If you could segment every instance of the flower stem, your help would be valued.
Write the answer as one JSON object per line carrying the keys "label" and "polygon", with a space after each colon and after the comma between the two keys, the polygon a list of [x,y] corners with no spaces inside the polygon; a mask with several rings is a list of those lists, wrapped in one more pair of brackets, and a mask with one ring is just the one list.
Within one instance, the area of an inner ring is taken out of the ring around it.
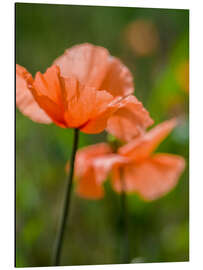
{"label": "flower stem", "polygon": [[70,173],[69,173],[67,186],[65,198],[64,205],[61,222],[58,235],[57,234],[56,248],[54,256],[53,266],[57,266],[61,263],[60,262],[62,247],[64,239],[65,229],[67,222],[69,214],[70,204],[71,194],[73,178],[74,170],[75,157],[78,145],[79,134],[79,130],[78,129],[74,129],[74,139],[71,157],[70,164]]}
{"label": "flower stem", "polygon": [[122,184],[121,201],[121,217],[122,235],[121,252],[121,263],[127,264],[128,262],[129,264],[129,247],[128,230],[128,224],[127,220],[128,220],[127,206],[125,189],[125,185],[123,177],[123,172],[122,168],[120,173],[121,177]]}

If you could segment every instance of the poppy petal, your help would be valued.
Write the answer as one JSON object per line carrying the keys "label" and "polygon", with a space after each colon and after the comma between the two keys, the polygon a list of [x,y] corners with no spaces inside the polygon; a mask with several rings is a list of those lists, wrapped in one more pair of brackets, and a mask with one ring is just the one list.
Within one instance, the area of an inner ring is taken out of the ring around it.
{"label": "poppy petal", "polygon": [[119,148],[118,153],[122,155],[127,156],[131,158],[135,161],[140,161],[150,156],[150,155],[158,146],[167,136],[173,129],[176,125],[178,121],[174,118],[172,119],[164,122],[158,125],[151,129],[151,130],[140,137],[133,140],[127,144]]}
{"label": "poppy petal", "polygon": [[41,109],[32,94],[29,88],[28,89],[28,85],[32,85],[33,81],[31,74],[23,67],[17,64],[16,67],[16,104],[21,113],[28,117],[35,122],[47,124],[50,124],[52,121],[45,111]]}
{"label": "poppy petal", "polygon": [[98,98],[96,103],[94,104],[99,104],[93,108],[95,108],[93,115],[92,113],[92,119],[89,120],[84,126],[80,128],[81,131],[85,133],[89,133],[94,134],[99,133],[105,129],[106,128],[108,119],[110,118],[112,114],[122,106],[122,101],[119,101],[120,98],[116,98],[110,102],[110,97],[112,97],[109,93],[103,90],[101,91],[97,91]]}
{"label": "poppy petal", "polygon": [[[78,185],[77,191],[80,196],[91,199],[101,199],[104,195],[104,190],[102,184],[107,177],[113,166],[121,164],[126,164],[128,160],[118,155],[109,153],[103,156],[102,153],[111,151],[105,144],[101,144],[93,146],[85,152],[82,153],[85,155],[76,158],[76,174]],[[94,152],[98,149],[97,153]]]}
{"label": "poppy petal", "polygon": [[44,74],[42,74],[39,72],[36,73],[35,79],[33,84],[36,91],[39,96],[46,96],[52,101],[56,104],[61,107],[63,107],[62,94],[62,87],[60,77],[60,71],[59,67],[53,65],[49,68],[48,68]]}
{"label": "poppy petal", "polygon": [[88,121],[91,115],[91,113],[93,109],[96,92],[95,90],[89,87],[82,87],[82,86],[76,78],[72,77],[67,77],[69,78],[63,78],[64,87],[65,91],[65,100],[66,104],[65,119],[68,124],[69,127],[77,127],[77,128],[81,126]]}
{"label": "poppy petal", "polygon": [[[83,131],[85,133],[90,133],[94,134],[99,133],[105,129],[106,128],[108,119],[119,109],[125,106],[127,98],[117,97],[116,97],[109,103],[103,103],[102,106],[103,110],[97,110],[95,111],[96,115],[86,123],[86,125],[79,130]],[[103,90],[101,91],[97,91],[100,93],[104,92],[107,93],[107,92]],[[95,106],[95,108],[96,110],[97,106]]]}
{"label": "poppy petal", "polygon": [[95,176],[97,183],[102,183],[107,177],[109,173],[112,169],[114,166],[118,166],[129,163],[128,159],[116,154],[107,154],[109,155],[105,155],[98,157],[97,157],[92,161],[92,165],[95,172]]}
{"label": "poppy petal", "polygon": [[64,118],[64,112],[63,95],[63,91],[61,82],[60,77],[60,72],[58,67],[57,66],[53,66],[49,68],[48,68],[46,72],[42,75],[39,71],[36,75],[33,83],[33,87],[30,89],[35,99],[39,105],[49,116],[53,121],[54,122],[61,127],[66,127],[66,124]]}
{"label": "poppy petal", "polygon": [[113,187],[115,191],[119,193],[123,191],[123,190],[127,192],[134,192],[134,184],[131,178],[127,177],[134,167],[133,165],[129,163],[129,164],[117,166],[114,166],[112,169],[111,182]]}
{"label": "poppy petal", "polygon": [[33,88],[32,92],[36,100],[39,105],[49,116],[55,124],[63,128],[67,127],[67,125],[64,119],[63,112],[61,109],[61,107],[56,104],[46,96],[40,95],[42,96],[38,96],[34,89]]}
{"label": "poppy petal", "polygon": [[83,175],[86,169],[90,166],[92,166],[92,160],[97,157],[112,153],[112,150],[110,146],[106,143],[99,143],[97,144],[88,146],[78,150],[76,154],[75,167],[75,173],[76,177],[81,177],[81,175]]}
{"label": "poppy petal", "polygon": [[93,87],[98,89],[102,82],[106,73],[108,65],[108,59],[109,55],[108,51],[104,48],[99,46],[95,46],[87,43],[78,45],[66,50],[63,55],[56,59],[53,63],[60,67],[61,73],[64,77],[74,76],[78,79],[80,83],[87,85],[85,86]]}
{"label": "poppy petal", "polygon": [[[112,149],[111,148],[108,144],[104,143],[98,143],[100,144],[91,145],[83,148],[77,151],[76,155],[75,164],[75,168],[74,172],[77,182],[78,182],[77,187],[77,191],[80,196],[85,198],[94,199],[99,199],[103,197],[104,193],[104,191],[102,185],[96,179],[96,175],[92,165],[93,165],[93,160],[97,157],[108,154],[112,153]],[[67,171],[69,166],[66,166]]]}
{"label": "poppy petal", "polygon": [[108,69],[106,75],[102,84],[99,89],[104,89],[114,96],[126,96],[134,93],[133,77],[131,73],[125,65],[117,58],[113,57],[109,57],[108,60]]}
{"label": "poppy petal", "polygon": [[77,79],[73,77],[63,78],[64,83],[64,87],[66,94],[66,99],[67,109],[65,114],[65,118],[67,122],[70,127],[77,127],[79,128],[85,124],[91,119],[96,117],[99,114],[105,110],[108,105],[113,99],[113,98],[108,92],[104,91],[99,91],[94,88],[82,85]]}
{"label": "poppy petal", "polygon": [[96,181],[95,176],[94,170],[92,168],[88,168],[90,169],[86,170],[85,174],[83,174],[78,182],[77,187],[77,193],[82,197],[88,199],[101,199],[104,195],[104,190],[101,184]]}
{"label": "poppy petal", "polygon": [[139,135],[143,134],[146,128],[153,124],[153,121],[150,116],[147,110],[143,107],[142,103],[137,100],[135,96],[129,95],[125,100],[125,104],[123,104],[121,108],[118,110],[109,118],[107,126],[107,131],[119,139],[123,141],[129,141],[133,139],[135,137]]}
{"label": "poppy petal", "polygon": [[[183,158],[179,156],[175,155],[165,154],[156,154],[151,158],[137,164],[125,166],[123,175],[127,192],[136,192],[142,197],[146,200],[154,200],[159,198],[163,196],[175,187],[178,181],[180,176],[183,171],[185,166],[185,162]],[[121,191],[120,176],[117,170],[114,174],[113,185],[116,191],[119,192]]]}

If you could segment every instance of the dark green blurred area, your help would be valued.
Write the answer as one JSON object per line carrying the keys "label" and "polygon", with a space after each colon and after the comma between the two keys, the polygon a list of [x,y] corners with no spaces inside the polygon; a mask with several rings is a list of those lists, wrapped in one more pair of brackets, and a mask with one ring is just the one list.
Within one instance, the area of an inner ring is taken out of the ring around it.
{"label": "dark green blurred area", "polygon": [[[182,122],[161,145],[158,151],[180,154],[186,158],[186,169],[175,189],[164,197],[156,201],[149,203],[144,202],[135,195],[128,195],[130,252],[132,262],[156,262],[189,261],[189,185],[188,160],[189,152],[188,95],[187,82],[188,78],[187,67],[189,59],[189,11],[185,10],[153,9],[110,7],[98,7],[16,3],[16,63],[26,67],[33,75],[39,70],[43,72],[52,64],[53,60],[73,45],[88,42],[106,47],[112,55],[119,57],[129,68],[133,73],[135,84],[135,95],[142,101],[157,123],[174,116],[181,116]],[[16,111],[16,266],[51,266],[53,250],[60,218],[66,183],[65,165],[70,156],[72,144],[72,130],[67,130],[51,125],[36,124]],[[106,195],[103,200],[93,201],[80,198],[74,193],[71,208],[71,212],[62,257],[62,265],[114,264],[120,262],[120,197],[113,192],[108,180],[105,185]],[[80,134],[80,147],[106,140],[106,133],[96,135]],[[138,32],[141,40],[141,51],[145,43],[152,44],[156,38],[154,49],[146,48],[145,55],[140,53],[140,49],[132,46],[130,42]],[[146,22],[153,26],[154,31],[148,31],[149,39],[142,41],[142,33],[146,36]],[[135,32],[129,30],[129,24],[140,21]]]}

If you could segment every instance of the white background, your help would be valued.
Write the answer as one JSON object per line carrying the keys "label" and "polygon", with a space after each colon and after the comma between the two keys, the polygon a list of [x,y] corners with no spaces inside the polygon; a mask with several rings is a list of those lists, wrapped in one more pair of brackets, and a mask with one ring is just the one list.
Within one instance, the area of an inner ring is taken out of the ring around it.
{"label": "white background", "polygon": [[[181,269],[203,269],[203,176],[203,5],[201,0],[169,0],[152,1],[148,0],[93,0],[51,1],[28,1],[24,0],[21,2],[76,4],[97,5],[142,7],[165,8],[173,8],[190,9],[190,262],[178,263],[166,263],[118,265],[71,267],[57,267],[53,269],[97,269],[119,269],[153,269]],[[14,1],[7,0],[1,1],[0,16],[1,24],[0,39],[0,51],[1,55],[0,60],[0,88],[0,137],[0,202],[0,269],[5,270],[10,269],[14,269],[14,154],[15,156],[14,147]],[[51,269],[45,267],[36,269]],[[32,268],[23,268],[27,270]]]}

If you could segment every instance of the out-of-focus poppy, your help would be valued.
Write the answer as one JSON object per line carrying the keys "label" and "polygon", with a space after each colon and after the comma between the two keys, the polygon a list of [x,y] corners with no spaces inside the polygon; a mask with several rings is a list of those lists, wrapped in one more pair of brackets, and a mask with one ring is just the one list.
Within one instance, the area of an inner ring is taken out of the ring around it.
{"label": "out-of-focus poppy", "polygon": [[[116,115],[119,114],[123,121],[133,122],[136,127],[131,132],[131,137],[134,137],[144,130],[153,123],[148,112],[138,100],[132,94],[134,90],[133,85],[133,79],[131,74],[127,67],[123,65],[119,59],[111,56],[105,48],[88,44],[81,44],[66,50],[64,54],[55,60],[53,65],[43,74],[37,72],[34,79],[30,73],[22,66],[16,64],[16,100],[17,106],[22,113],[34,121],[47,124],[53,122],[57,125],[64,128],[77,128],[86,133],[99,133],[107,127],[107,130],[113,134],[118,133],[115,129]],[[107,123],[113,114],[115,116]],[[133,115],[130,119],[129,115]],[[127,138],[120,138],[125,140]]]}
{"label": "out-of-focus poppy", "polygon": [[153,154],[154,151],[158,146],[167,136],[175,126],[177,121],[173,119],[164,122],[151,129],[150,131],[126,144],[121,146],[115,154],[109,144],[102,143],[86,147],[77,152],[76,157],[75,175],[77,182],[77,190],[80,196],[92,199],[98,199],[103,197],[104,191],[102,184],[103,184],[110,172],[112,186],[115,191],[119,193],[123,190],[126,192],[131,193],[136,192],[143,198],[146,200],[154,200],[164,195],[172,189],[177,183],[179,178],[185,167],[185,161],[181,156],[162,153]]}
{"label": "out-of-focus poppy", "polygon": [[138,56],[147,56],[152,54],[158,49],[159,43],[159,36],[158,31],[156,27],[153,22],[148,20],[143,19],[139,19],[132,22],[126,27],[125,32],[125,38],[127,42],[127,44],[134,53]]}

